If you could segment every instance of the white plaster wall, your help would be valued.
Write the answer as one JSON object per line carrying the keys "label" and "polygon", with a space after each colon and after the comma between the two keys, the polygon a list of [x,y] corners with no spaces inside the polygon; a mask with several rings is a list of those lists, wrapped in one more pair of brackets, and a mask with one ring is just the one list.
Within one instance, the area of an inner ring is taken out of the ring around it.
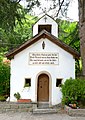
{"label": "white plaster wall", "polygon": [[[62,94],[61,96],[60,88],[58,87],[56,87],[56,78],[62,78],[63,80],[63,82],[70,77],[75,78],[75,60],[72,55],[62,49],[58,46],[53,43],[47,39],[42,39],[40,40],[29,47],[22,51],[16,55],[15,55],[14,59],[11,60],[11,83],[10,96],[10,100],[15,102],[14,93],[18,92],[20,93],[22,98],[25,98],[30,99],[35,102],[36,102],[37,93],[36,84],[36,78],[39,73],[43,71],[47,71],[51,76],[52,82],[51,88],[52,88],[51,92],[52,100],[50,100],[52,105],[58,104],[61,100]],[[28,64],[29,58],[29,52],[54,52],[52,53],[56,52],[59,53],[59,65],[30,65]],[[25,89],[24,86],[25,78],[31,78],[31,87]],[[43,40],[45,43],[45,48],[43,51],[42,47],[42,44]]]}
{"label": "white plaster wall", "polygon": [[[46,16],[42,17],[33,27],[33,35],[34,37],[37,33],[38,35],[38,25],[52,25],[52,29],[51,34],[52,34],[57,37],[58,37],[58,25],[53,19],[46,15]],[[47,18],[45,23],[45,17]]]}

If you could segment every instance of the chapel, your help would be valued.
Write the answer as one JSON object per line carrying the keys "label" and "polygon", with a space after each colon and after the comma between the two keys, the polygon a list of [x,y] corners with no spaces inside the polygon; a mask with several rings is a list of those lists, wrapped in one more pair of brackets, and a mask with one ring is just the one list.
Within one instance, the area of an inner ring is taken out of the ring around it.
{"label": "chapel", "polygon": [[51,105],[56,105],[60,103],[62,98],[62,94],[60,89],[60,85],[62,84],[67,80],[65,79],[73,78],[74,80],[75,76],[75,59],[78,59],[79,57],[79,53],[75,50],[60,40],[58,38],[58,25],[52,17],[46,14],[40,18],[33,26],[33,37],[20,46],[14,50],[10,52],[6,55],[8,57],[7,58],[11,59],[10,84],[10,101],[15,102],[16,100],[16,98],[14,96],[15,93],[19,92],[21,96],[22,99],[31,99],[32,102],[48,102],[50,106]]}

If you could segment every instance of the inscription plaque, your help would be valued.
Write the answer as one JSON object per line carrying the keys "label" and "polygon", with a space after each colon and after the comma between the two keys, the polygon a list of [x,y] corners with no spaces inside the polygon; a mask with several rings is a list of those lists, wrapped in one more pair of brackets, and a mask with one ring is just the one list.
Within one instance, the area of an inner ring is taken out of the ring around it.
{"label": "inscription plaque", "polygon": [[59,54],[57,53],[48,53],[50,52],[45,53],[39,52],[34,52],[36,53],[31,52],[30,54],[29,52],[29,64],[32,65],[38,65],[36,64],[43,65],[54,65],[52,64],[57,65],[59,64]]}

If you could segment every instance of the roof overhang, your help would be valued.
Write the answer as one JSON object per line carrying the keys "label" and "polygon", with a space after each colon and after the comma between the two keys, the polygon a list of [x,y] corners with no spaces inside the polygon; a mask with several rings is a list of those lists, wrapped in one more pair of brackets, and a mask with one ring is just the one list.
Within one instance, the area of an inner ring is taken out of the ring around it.
{"label": "roof overhang", "polygon": [[80,55],[77,51],[63,42],[56,37],[51,34],[45,30],[42,31],[31,39],[26,42],[19,47],[8,53],[6,55],[7,58],[11,59],[17,54],[23,50],[30,46],[42,38],[45,38],[43,39],[47,38],[48,39],[60,47],[74,56],[74,58],[75,58],[79,59]]}

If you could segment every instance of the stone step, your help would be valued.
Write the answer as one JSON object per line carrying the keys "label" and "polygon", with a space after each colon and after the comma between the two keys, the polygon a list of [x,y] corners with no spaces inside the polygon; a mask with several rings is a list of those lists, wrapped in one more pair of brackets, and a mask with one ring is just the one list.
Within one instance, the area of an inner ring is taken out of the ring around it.
{"label": "stone step", "polygon": [[57,113],[57,111],[58,110],[49,108],[47,109],[41,109],[35,108],[37,109],[33,109],[33,114],[48,114],[53,113]]}
{"label": "stone step", "polygon": [[39,110],[40,109],[45,109],[49,108],[49,103],[47,102],[38,102],[37,106]]}

